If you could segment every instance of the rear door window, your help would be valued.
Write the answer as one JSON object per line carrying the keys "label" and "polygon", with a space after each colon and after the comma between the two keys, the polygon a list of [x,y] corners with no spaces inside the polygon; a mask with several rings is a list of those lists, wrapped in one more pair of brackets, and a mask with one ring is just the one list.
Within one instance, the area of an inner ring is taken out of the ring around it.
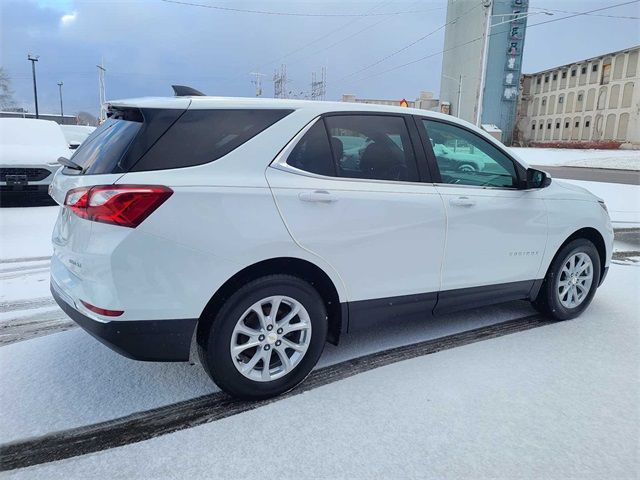
{"label": "rear door window", "polygon": [[296,145],[287,159],[287,164],[295,168],[308,172],[326,176],[335,176],[335,170],[332,158],[331,149],[325,128],[321,119],[313,125]]}
{"label": "rear door window", "polygon": [[416,160],[407,127],[404,118],[400,116],[378,115],[329,115],[325,120],[337,168],[338,176],[342,177],[366,179],[396,181],[406,181],[415,182],[419,181]]}

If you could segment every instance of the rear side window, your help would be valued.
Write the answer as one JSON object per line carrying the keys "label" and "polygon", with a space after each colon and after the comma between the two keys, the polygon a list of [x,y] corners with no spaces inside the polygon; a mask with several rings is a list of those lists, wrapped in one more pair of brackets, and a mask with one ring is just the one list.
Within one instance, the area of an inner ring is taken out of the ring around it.
{"label": "rear side window", "polygon": [[323,122],[320,120],[315,123],[305,134],[292,151],[287,160],[287,164],[298,169],[312,173],[328,176],[335,176],[335,171],[333,163],[329,141]]}
{"label": "rear side window", "polygon": [[82,167],[84,174],[102,174],[117,172],[119,161],[126,152],[142,126],[142,118],[134,120],[127,120],[116,118],[109,118],[89,136],[75,152],[72,157],[72,161]]}
{"label": "rear side window", "polygon": [[236,110],[196,110],[186,111],[176,122],[130,170],[135,171],[142,171],[177,168],[205,164],[220,158],[235,149],[289,114],[293,110],[250,110],[246,109]]}
{"label": "rear side window", "polygon": [[418,181],[417,165],[408,131],[403,117],[376,115],[338,115],[325,118],[339,177],[396,181]]}

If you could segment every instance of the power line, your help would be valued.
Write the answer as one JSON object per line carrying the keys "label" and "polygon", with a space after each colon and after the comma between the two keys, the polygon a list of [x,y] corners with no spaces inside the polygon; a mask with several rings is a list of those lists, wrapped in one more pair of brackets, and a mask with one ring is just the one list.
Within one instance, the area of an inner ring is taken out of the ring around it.
{"label": "power line", "polygon": [[340,80],[356,75],[375,66],[400,53],[406,50],[429,37],[434,34],[440,31],[450,24],[454,23],[469,13],[476,8],[480,6],[480,4],[477,4],[460,15],[452,20],[444,24],[432,31],[410,43],[395,51],[380,59],[375,62],[364,67],[341,78]]}
{"label": "power line", "polygon": [[285,12],[258,10],[227,7],[205,4],[176,0],[160,0],[162,2],[188,6],[212,9],[231,12],[283,16],[310,17],[356,17],[379,16],[387,16],[423,13],[428,10],[401,11],[381,13],[311,13]]}
{"label": "power line", "polygon": [[640,0],[632,0],[627,2],[626,2],[606,7],[604,7],[584,12],[578,12],[574,14],[563,17],[548,20],[530,25],[526,28],[531,28],[540,25],[546,24],[580,16],[588,15],[597,12],[626,5],[632,4],[640,2]]}
{"label": "power line", "polygon": [[559,13],[564,13],[591,16],[622,19],[631,19],[636,20],[640,19],[640,17],[634,16],[616,15],[612,15],[593,13],[594,14],[588,13],[584,13],[572,11],[562,10],[556,9],[546,8],[543,10]]}
{"label": "power line", "polygon": [[[372,78],[414,64],[450,51],[470,44],[483,39],[483,35],[463,43],[419,58],[411,61],[370,75],[360,79],[360,81]],[[633,0],[627,2],[583,12],[551,20],[540,22],[527,26],[527,29],[552,22],[563,20],[582,15],[588,14],[639,2],[640,0]],[[491,36],[501,33],[499,32],[495,32],[488,35]]]}

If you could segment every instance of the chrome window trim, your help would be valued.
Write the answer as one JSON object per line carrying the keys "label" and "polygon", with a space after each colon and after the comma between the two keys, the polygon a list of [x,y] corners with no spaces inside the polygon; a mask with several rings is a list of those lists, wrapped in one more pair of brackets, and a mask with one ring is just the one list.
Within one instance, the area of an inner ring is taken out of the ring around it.
{"label": "chrome window trim", "polygon": [[423,182],[419,181],[415,182],[372,179],[331,176],[327,176],[305,171],[289,165],[286,161],[293,150],[302,138],[318,121],[322,121],[323,115],[319,115],[314,118],[297,133],[276,156],[270,165],[270,167],[290,173],[325,180],[348,182],[369,183],[400,185],[423,186],[435,186],[430,182]]}

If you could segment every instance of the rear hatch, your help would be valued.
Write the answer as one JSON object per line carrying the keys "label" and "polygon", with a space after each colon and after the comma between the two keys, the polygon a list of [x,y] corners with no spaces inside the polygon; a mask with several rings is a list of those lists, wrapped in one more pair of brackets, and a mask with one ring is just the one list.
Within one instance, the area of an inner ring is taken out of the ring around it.
{"label": "rear hatch", "polygon": [[76,167],[64,167],[57,172],[51,184],[49,194],[61,206],[52,236],[54,252],[51,265],[52,280],[74,299],[95,297],[82,289],[91,288],[92,281],[99,282],[100,276],[108,272],[111,253],[123,238],[130,233],[130,229],[87,220],[73,211],[69,205],[65,205],[65,200],[71,199],[92,187],[112,185],[134,166],[145,153],[170,127],[186,110],[190,103],[189,99],[177,99],[172,108],[158,109],[144,109],[122,105],[110,107],[109,118],[88,137],[69,159]]}

